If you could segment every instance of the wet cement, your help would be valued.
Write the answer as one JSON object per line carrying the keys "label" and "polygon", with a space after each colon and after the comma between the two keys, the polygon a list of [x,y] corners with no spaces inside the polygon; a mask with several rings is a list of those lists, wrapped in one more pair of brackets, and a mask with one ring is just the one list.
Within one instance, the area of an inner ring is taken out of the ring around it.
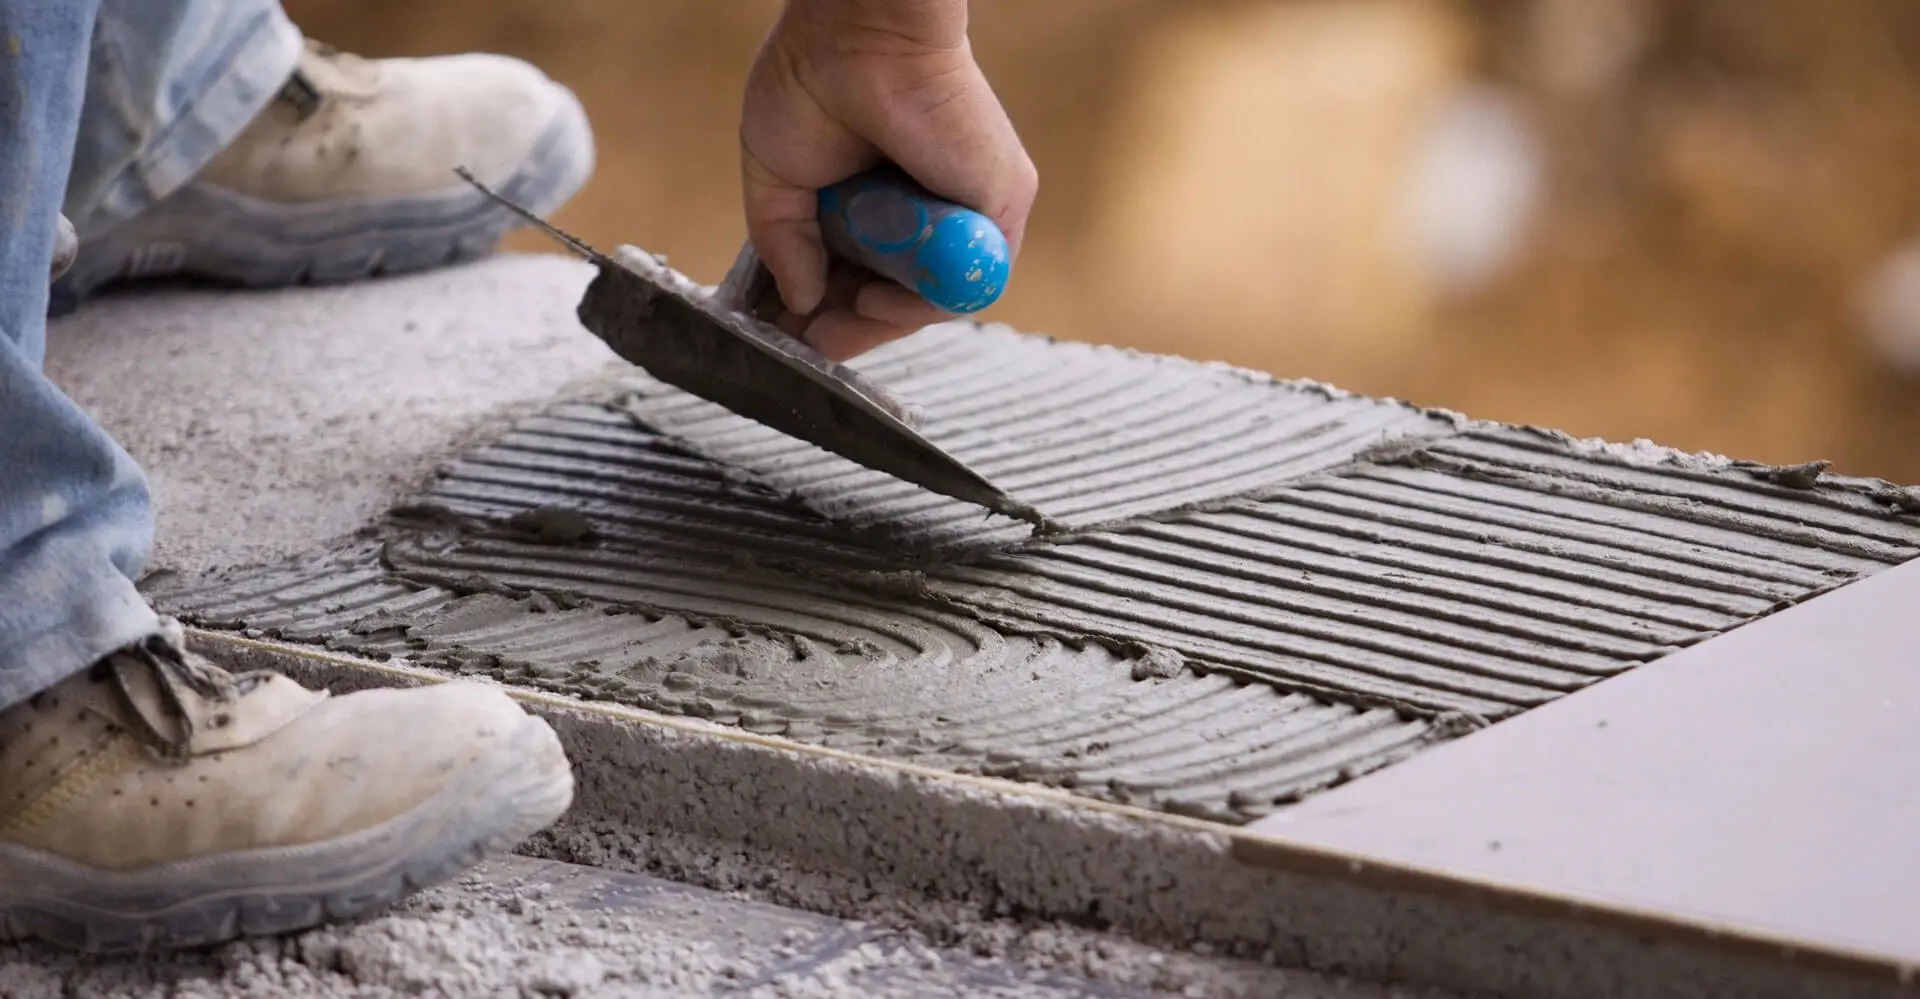
{"label": "wet cement", "polygon": [[538,414],[454,461],[431,488],[352,542],[289,562],[207,578],[177,576],[149,583],[162,607],[198,623],[662,711],[946,769],[1036,781],[1101,798],[1241,822],[1920,553],[1907,493],[1887,485],[1487,424],[1214,367],[956,325],[930,330],[875,355],[870,372],[922,407],[929,436],[1074,529],[1032,541],[1023,525],[891,480],[630,374]]}
{"label": "wet cement", "polygon": [[644,250],[622,245],[609,257],[576,243],[600,269],[577,309],[582,324],[649,375],[800,440],[815,444],[886,474],[1033,524],[1036,530],[1049,530],[1053,525],[1031,507],[1006,494],[917,434],[912,409],[853,368],[832,361],[755,315],[760,296],[774,293],[771,277],[748,246],[720,289],[705,289]]}
{"label": "wet cement", "polygon": [[[1005,328],[956,324],[923,332],[856,361],[861,372],[916,406],[925,436],[1065,528],[1084,528],[1244,493],[1343,463],[1359,448],[1384,439],[1407,440],[1448,432],[1450,416],[1350,395],[1312,382],[1285,382],[1244,370],[1018,334]],[[778,433],[643,375],[626,380],[626,408],[642,421],[724,464],[746,469],[768,484],[792,492],[827,519],[883,534],[894,548],[951,551],[1012,543],[1026,538],[1026,526],[1002,517],[985,518],[978,507],[939,496]]]}

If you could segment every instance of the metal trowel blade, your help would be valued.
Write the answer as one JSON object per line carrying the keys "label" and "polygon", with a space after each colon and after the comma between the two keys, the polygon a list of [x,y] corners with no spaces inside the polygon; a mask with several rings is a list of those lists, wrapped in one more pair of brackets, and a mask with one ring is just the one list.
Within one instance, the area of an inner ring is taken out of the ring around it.
{"label": "metal trowel blade", "polygon": [[667,266],[662,259],[630,245],[605,255],[479,183],[469,172],[458,171],[467,182],[514,211],[599,268],[576,310],[580,321],[620,356],[662,381],[764,425],[878,471],[1047,529],[1053,525],[1033,507],[1018,501],[915,430],[911,410],[882,389],[748,311],[761,297],[754,289],[767,280],[762,266],[745,250],[721,289],[708,289]]}

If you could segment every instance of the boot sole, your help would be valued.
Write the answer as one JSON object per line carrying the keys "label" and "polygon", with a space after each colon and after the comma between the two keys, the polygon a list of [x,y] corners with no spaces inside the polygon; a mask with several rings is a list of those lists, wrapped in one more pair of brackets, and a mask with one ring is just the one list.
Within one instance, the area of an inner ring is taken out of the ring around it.
{"label": "boot sole", "polygon": [[122,953],[210,945],[243,937],[277,935],[369,915],[420,889],[443,882],[491,854],[503,852],[558,819],[571,804],[574,779],[558,738],[544,720],[527,715],[520,728],[455,782],[415,809],[376,827],[320,843],[200,857],[136,871],[100,870],[12,844],[0,844],[0,939],[41,941],[89,953]]}
{"label": "boot sole", "polygon": [[[191,184],[169,196],[165,204],[84,245],[71,269],[54,284],[50,315],[69,313],[90,295],[119,283],[184,278],[231,286],[262,288],[331,284],[420,271],[486,256],[523,221],[449,173],[450,187],[440,192],[393,198],[340,199],[292,204],[266,201],[210,186]],[[551,212],[576,194],[593,172],[594,150],[590,125],[579,100],[568,92],[529,156],[496,190],[541,216]],[[207,232],[222,232],[219,240],[208,240]]]}

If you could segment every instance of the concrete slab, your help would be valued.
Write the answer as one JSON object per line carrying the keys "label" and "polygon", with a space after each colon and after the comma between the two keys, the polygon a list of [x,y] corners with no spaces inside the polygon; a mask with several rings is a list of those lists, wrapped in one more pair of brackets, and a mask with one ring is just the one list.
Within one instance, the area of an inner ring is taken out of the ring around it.
{"label": "concrete slab", "polygon": [[[1780,965],[1785,950],[1728,955],[1668,931],[1683,922],[1652,912],[1601,928],[1527,908],[1541,893],[1421,868],[1168,814],[1250,820],[1469,732],[1673,654],[1795,603],[1910,561],[1920,549],[1915,494],[1886,484],[1481,424],[1303,384],[960,327],[927,332],[868,361],[905,381],[942,444],[1075,505],[1079,532],[1034,541],[879,482],[636,377],[597,378],[607,353],[569,315],[587,272],[569,261],[507,257],[469,268],[355,288],[255,296],[201,293],[106,302],[57,330],[53,369],[151,468],[163,502],[160,602],[219,631],[200,638],[238,664],[274,666],[332,686],[488,677],[557,720],[583,778],[575,812],[535,848],[553,857],[768,891],[773,900],[848,917],[874,909],[912,927],[1028,916],[1053,933],[1080,922],[1141,939],[1371,977],[1540,996],[1881,995],[1903,983],[1846,967]],[[1220,410],[1159,410],[1082,412],[1161,378],[1219,385]],[[1096,932],[1063,948],[1083,965],[1109,941]],[[1029,455],[1052,454],[1074,480],[1054,483]],[[1072,386],[1047,381],[1055,369],[1094,372]]]}
{"label": "concrete slab", "polygon": [[[252,941],[157,961],[151,958],[80,958],[40,947],[0,947],[0,994],[10,999],[241,999],[245,997],[326,996],[336,999],[401,995],[570,997],[616,999],[718,995],[829,999],[857,994],[880,999],[949,995],[991,996],[1009,999],[1145,999],[1160,992],[1111,985],[931,945],[915,934],[773,906],[647,876],[525,858],[489,860],[459,881],[406,900],[389,913],[354,926],[317,931],[285,940]],[[1294,999],[1389,999],[1386,990],[1315,977],[1297,981],[1274,995]]]}
{"label": "concrete slab", "polygon": [[1698,924],[1716,935],[1768,938],[1795,948],[1857,955],[1908,979],[1920,971],[1920,863],[1915,863],[1914,830],[1920,828],[1919,659],[1920,564],[1909,564],[1801,605],[1257,822],[1251,829],[1277,839],[1566,898],[1597,908],[1652,912]]}
{"label": "concrete slab", "polygon": [[[1886,967],[1736,936],[1708,935],[1660,913],[1610,908],[1258,835],[1245,829],[1095,801],[1035,785],[971,777],[744,732],[738,728],[509,687],[508,692],[554,725],[575,765],[577,796],[567,816],[524,848],[539,857],[640,872],[913,933],[956,947],[1101,981],[1236,999],[1272,995],[1318,978],[1299,969],[1516,999],[1903,998],[1916,990]],[[342,692],[373,685],[447,682],[444,673],[397,663],[375,663],[278,643],[199,632],[201,648],[238,668],[271,668]]]}
{"label": "concrete slab", "polygon": [[436,272],[349,286],[260,293],[209,290],[111,296],[52,324],[46,368],[57,383],[116,435],[149,472],[160,518],[155,568],[201,570],[294,554],[356,530],[429,478],[438,463],[534,402],[545,402],[567,384],[614,361],[611,352],[580,329],[572,313],[592,268],[554,255],[505,256]]}

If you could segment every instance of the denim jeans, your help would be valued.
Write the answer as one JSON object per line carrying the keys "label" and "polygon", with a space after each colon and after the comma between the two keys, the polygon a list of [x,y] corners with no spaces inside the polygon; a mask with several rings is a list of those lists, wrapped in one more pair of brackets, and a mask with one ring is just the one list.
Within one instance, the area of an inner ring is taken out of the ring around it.
{"label": "denim jeans", "polygon": [[288,81],[303,43],[275,0],[0,0],[0,205],[7,225],[0,239],[0,708],[16,703],[90,666],[107,653],[152,633],[158,620],[133,584],[152,550],[153,516],[145,476],[124,449],[43,375],[52,242],[62,207],[84,240],[130,217],[183,185],[233,139]]}

